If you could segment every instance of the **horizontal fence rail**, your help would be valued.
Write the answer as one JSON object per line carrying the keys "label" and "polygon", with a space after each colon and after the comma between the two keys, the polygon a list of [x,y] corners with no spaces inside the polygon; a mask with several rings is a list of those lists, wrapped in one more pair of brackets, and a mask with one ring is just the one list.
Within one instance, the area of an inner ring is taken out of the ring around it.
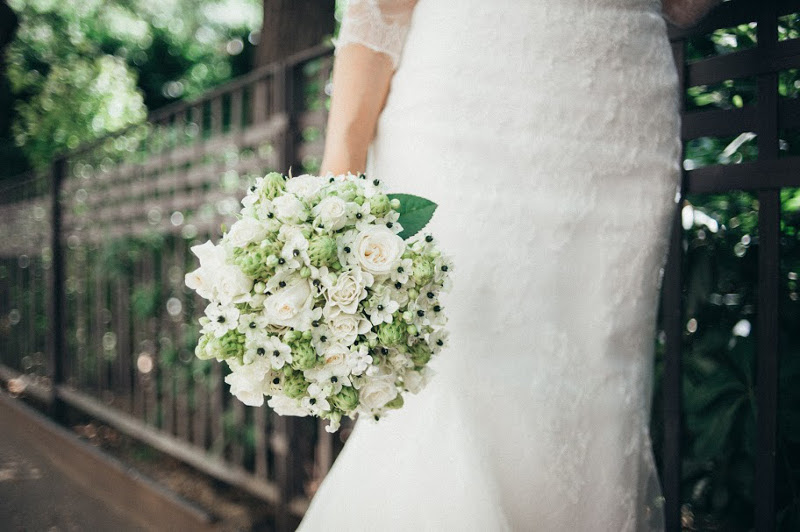
{"label": "horizontal fence rail", "polygon": [[[279,417],[266,408],[251,408],[232,398],[224,382],[224,365],[194,357],[203,302],[184,286],[184,273],[197,267],[190,246],[220,235],[222,224],[230,224],[249,181],[269,171],[317,172],[321,160],[333,57],[330,47],[319,47],[231,82],[192,101],[173,104],[152,113],[146,121],[66,155],[44,172],[30,173],[0,187],[0,380],[23,375],[31,393],[54,399],[54,416],[62,405],[78,409],[209,474],[264,499],[276,508],[276,529],[292,530],[340,449],[349,427],[332,436],[315,419]],[[682,135],[685,144],[707,137],[726,137],[752,133],[757,137],[758,156],[750,160],[685,168],[681,195],[751,191],[759,197],[758,340],[758,434],[756,530],[775,529],[775,447],[778,358],[777,327],[781,188],[800,187],[800,156],[779,153],[780,131],[800,129],[800,99],[777,95],[777,74],[800,67],[800,39],[778,39],[778,18],[800,11],[797,0],[734,0],[722,4],[696,28],[669,30],[683,94]],[[688,349],[685,329],[687,240],[679,203],[663,285],[661,329],[664,337],[663,428],[661,469],[668,531],[681,530],[685,493],[682,483],[686,436],[682,386]],[[690,61],[691,40],[723,28],[756,23],[759,37],[755,47]],[[754,83],[756,98],[737,108],[687,109],[686,90],[741,79]]]}

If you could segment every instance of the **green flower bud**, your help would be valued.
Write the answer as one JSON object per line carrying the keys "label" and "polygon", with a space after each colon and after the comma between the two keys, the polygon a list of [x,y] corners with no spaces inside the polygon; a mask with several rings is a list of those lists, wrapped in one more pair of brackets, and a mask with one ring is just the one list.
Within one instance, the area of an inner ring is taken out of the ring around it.
{"label": "green flower bud", "polygon": [[358,405],[358,392],[354,387],[344,386],[339,393],[329,398],[331,404],[338,409],[346,413],[352,411]]}
{"label": "green flower bud", "polygon": [[285,188],[285,181],[282,175],[276,172],[270,172],[263,178],[262,189],[264,196],[270,200],[275,198],[283,192]]}
{"label": "green flower bud", "polygon": [[397,409],[401,408],[404,404],[404,400],[402,395],[398,394],[395,398],[385,404],[385,407],[389,409]]}
{"label": "green flower bud", "polygon": [[291,343],[295,341],[300,339],[302,337],[302,333],[298,331],[293,330],[289,330],[284,334],[283,341],[286,343]]}
{"label": "green flower bud", "polygon": [[393,210],[397,210],[400,208],[401,204],[400,200],[396,198],[390,200],[390,205]]}
{"label": "green flower bud", "polygon": [[417,367],[421,367],[427,364],[430,359],[432,354],[430,350],[427,345],[421,342],[419,342],[413,346],[409,350],[413,362]]}
{"label": "green flower bud", "polygon": [[253,291],[256,293],[264,293],[266,289],[266,286],[264,282],[259,281],[254,284]]}
{"label": "green flower bud", "polygon": [[413,320],[414,316],[412,312],[410,311],[404,311],[402,315],[402,319],[407,323],[411,323]]}
{"label": "green flower bud", "polygon": [[337,244],[335,239],[327,235],[318,235],[311,240],[309,244],[308,254],[312,265],[316,267],[320,267],[332,264],[333,262],[337,261]]}
{"label": "green flower bud", "polygon": [[420,258],[414,262],[412,277],[417,286],[421,286],[427,284],[433,279],[434,273],[434,266],[432,262],[425,258]]}
{"label": "green flower bud", "polygon": [[279,260],[277,256],[275,255],[269,255],[266,259],[265,261],[268,267],[273,268],[274,268],[279,264]]}
{"label": "green flower bud", "polygon": [[365,202],[365,197],[360,195],[358,195],[353,198],[353,201],[360,206]]}
{"label": "green flower bud", "polygon": [[204,334],[200,339],[195,349],[195,355],[202,360],[206,360],[214,358],[221,361],[225,358],[225,353],[218,339],[209,334]]}
{"label": "green flower bud", "polygon": [[386,214],[391,208],[390,201],[387,195],[383,194],[376,194],[369,199],[370,209],[371,214],[375,215],[376,217],[380,217]]}
{"label": "green flower bud", "polygon": [[378,328],[378,339],[381,344],[388,346],[396,345],[401,343],[405,340],[406,332],[406,326],[399,318],[396,313],[392,323],[383,323]]}
{"label": "green flower bud", "polygon": [[308,331],[304,331],[302,334],[302,339],[306,340],[310,340],[313,336],[311,331],[310,330]]}
{"label": "green flower bud", "polygon": [[417,334],[418,331],[416,326],[412,324],[407,327],[407,331],[409,335],[413,336]]}
{"label": "green flower bud", "polygon": [[295,371],[289,366],[284,366],[284,375],[283,392],[289,397],[297,399],[305,394],[308,386],[308,384],[305,379],[302,372]]}
{"label": "green flower bud", "polygon": [[412,288],[408,290],[408,293],[409,299],[414,300],[419,296],[419,292],[416,289]]}
{"label": "green flower bud", "polygon": [[315,366],[317,362],[317,356],[313,347],[309,341],[299,341],[291,344],[292,354],[292,368],[298,370],[304,370],[309,369]]}
{"label": "green flower bud", "polygon": [[300,271],[299,273],[301,277],[302,278],[306,278],[310,277],[311,273],[311,270],[307,267],[303,267]]}

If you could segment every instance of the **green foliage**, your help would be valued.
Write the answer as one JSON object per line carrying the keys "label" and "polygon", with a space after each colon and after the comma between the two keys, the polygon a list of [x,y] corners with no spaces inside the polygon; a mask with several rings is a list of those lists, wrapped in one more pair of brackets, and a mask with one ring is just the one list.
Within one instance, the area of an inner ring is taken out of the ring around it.
{"label": "green foliage", "polygon": [[20,28],[8,51],[8,76],[16,98],[15,139],[33,165],[45,165],[56,154],[143,120],[147,111],[182,97],[193,97],[222,82],[249,69],[261,13],[259,0],[131,0],[82,0],[75,2],[57,2],[53,0],[10,0],[9,4],[20,17]]}
{"label": "green foliage", "polygon": [[404,229],[399,235],[401,238],[406,239],[418,233],[431,219],[437,207],[435,203],[427,199],[412,195],[406,194],[389,194],[389,199],[396,199],[400,201],[400,206],[398,210],[400,216],[398,221]]}

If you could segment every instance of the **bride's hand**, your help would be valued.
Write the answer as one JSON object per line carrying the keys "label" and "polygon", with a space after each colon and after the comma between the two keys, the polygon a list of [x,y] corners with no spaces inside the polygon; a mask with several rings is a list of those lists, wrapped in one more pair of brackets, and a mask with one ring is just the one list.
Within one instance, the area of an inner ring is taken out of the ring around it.
{"label": "bride's hand", "polygon": [[323,160],[320,171],[321,176],[329,173],[340,174],[349,172],[358,173],[365,170],[367,150],[374,135],[378,117],[384,105],[393,72],[393,65],[389,56],[353,42],[345,46],[337,51],[333,71],[333,88],[330,111],[328,119]]}
{"label": "bride's hand", "polygon": [[695,24],[708,13],[708,11],[722,0],[663,0],[662,10],[665,18],[672,23],[681,27],[689,27]]}

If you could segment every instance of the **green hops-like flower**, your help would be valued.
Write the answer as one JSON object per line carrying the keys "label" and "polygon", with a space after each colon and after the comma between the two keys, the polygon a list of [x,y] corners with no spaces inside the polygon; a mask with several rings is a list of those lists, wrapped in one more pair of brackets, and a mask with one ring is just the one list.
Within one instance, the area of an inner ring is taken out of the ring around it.
{"label": "green hops-like flower", "polygon": [[385,407],[389,409],[397,409],[401,408],[404,404],[404,400],[402,395],[398,394],[394,399],[385,404]]}
{"label": "green hops-like flower", "polygon": [[370,212],[377,217],[384,216],[391,208],[390,200],[387,195],[383,194],[376,194],[369,199],[370,208]]}
{"label": "green hops-like flower", "polygon": [[296,370],[305,370],[314,367],[317,361],[317,354],[309,341],[298,341],[292,344],[291,343],[292,359],[292,368]]}
{"label": "green hops-like flower", "polygon": [[434,264],[429,260],[427,258],[419,257],[414,262],[412,274],[412,278],[417,285],[420,286],[427,284],[432,280],[435,272]]}
{"label": "green hops-like flower", "polygon": [[284,376],[283,391],[288,397],[295,398],[299,398],[305,394],[308,387],[308,383],[305,379],[302,372],[292,370],[290,366],[284,366]]}
{"label": "green hops-like flower", "polygon": [[207,360],[213,358],[222,361],[225,357],[225,352],[219,340],[211,334],[204,334],[199,340],[198,344],[195,349],[195,355],[202,360]]}
{"label": "green hops-like flower", "polygon": [[311,240],[309,245],[308,254],[312,265],[316,267],[328,266],[337,260],[337,244],[335,239],[326,235],[318,235]]}
{"label": "green hops-like flower", "polygon": [[378,328],[378,338],[381,344],[388,346],[397,345],[404,341],[406,334],[406,326],[399,317],[400,316],[395,315],[392,323],[383,323]]}
{"label": "green hops-like flower", "polygon": [[283,192],[285,188],[285,180],[281,173],[275,172],[270,172],[263,178],[262,187],[263,195],[270,200],[275,198]]}
{"label": "green hops-like flower", "polygon": [[358,405],[358,392],[354,387],[344,386],[339,393],[331,397],[330,396],[330,401],[333,406],[344,412],[350,412]]}
{"label": "green hops-like flower", "polygon": [[431,357],[432,353],[426,344],[420,342],[411,347],[409,351],[411,355],[411,359],[416,367],[421,367],[427,364]]}
{"label": "green hops-like flower", "polygon": [[233,254],[233,262],[237,266],[248,276],[258,279],[265,279],[270,277],[274,272],[274,267],[278,261],[271,262],[269,258],[272,254],[277,243],[265,241],[261,245],[251,244],[244,248],[235,248]]}

